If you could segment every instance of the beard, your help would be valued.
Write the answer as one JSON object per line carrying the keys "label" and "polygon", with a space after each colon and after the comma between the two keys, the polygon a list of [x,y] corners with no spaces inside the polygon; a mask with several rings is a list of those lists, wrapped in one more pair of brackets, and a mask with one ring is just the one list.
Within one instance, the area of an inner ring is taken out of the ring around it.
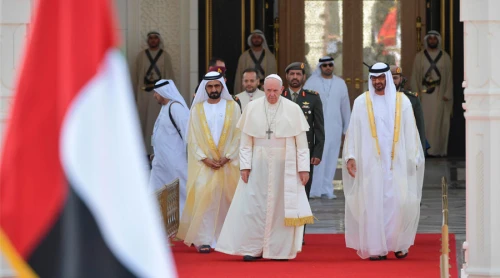
{"label": "beard", "polygon": [[221,92],[219,92],[215,91],[217,92],[212,92],[208,93],[207,91],[207,94],[210,99],[219,99],[221,95]]}
{"label": "beard", "polygon": [[256,91],[257,87],[247,87],[246,90],[246,92],[250,93],[254,93]]}
{"label": "beard", "polygon": [[296,79],[292,79],[288,81],[288,85],[292,88],[297,88],[301,86],[301,84],[300,80]]}
{"label": "beard", "polygon": [[438,47],[438,43],[434,43],[432,44],[428,44],[428,47],[432,49],[436,49]]}
{"label": "beard", "polygon": [[256,41],[252,41],[252,45],[255,47],[260,47],[262,45],[263,41],[261,40],[254,40]]}
{"label": "beard", "polygon": [[374,87],[375,90],[377,91],[381,91],[385,90],[385,86],[386,88],[385,84],[376,84]]}
{"label": "beard", "polygon": [[322,75],[328,76],[332,76],[333,74],[333,70],[321,70]]}

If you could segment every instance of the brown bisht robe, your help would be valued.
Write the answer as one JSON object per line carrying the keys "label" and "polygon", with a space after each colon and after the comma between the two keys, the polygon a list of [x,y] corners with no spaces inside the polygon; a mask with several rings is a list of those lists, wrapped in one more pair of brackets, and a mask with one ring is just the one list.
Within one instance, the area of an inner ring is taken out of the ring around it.
{"label": "brown bisht robe", "polygon": [[[447,156],[447,151],[450,126],[450,120],[453,104],[452,68],[450,56],[441,49],[437,51],[428,51],[430,58],[435,61],[441,50],[443,54],[436,65],[440,73],[441,77],[433,69],[429,74],[428,80],[440,80],[439,85],[435,86],[432,93],[427,93],[429,90],[422,83],[428,70],[431,65],[423,51],[418,53],[415,58],[413,66],[411,84],[412,90],[420,96],[422,110],[424,118],[426,139],[429,143],[430,147],[427,154],[435,156]],[[444,102],[443,97],[446,97],[448,100]]]}

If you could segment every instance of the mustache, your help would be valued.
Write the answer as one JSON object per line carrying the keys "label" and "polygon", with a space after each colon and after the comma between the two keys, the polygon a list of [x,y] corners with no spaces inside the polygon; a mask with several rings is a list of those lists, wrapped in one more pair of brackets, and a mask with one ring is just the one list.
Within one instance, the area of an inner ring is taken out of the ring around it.
{"label": "mustache", "polygon": [[217,99],[221,96],[221,92],[209,92],[208,94],[209,98],[213,99]]}

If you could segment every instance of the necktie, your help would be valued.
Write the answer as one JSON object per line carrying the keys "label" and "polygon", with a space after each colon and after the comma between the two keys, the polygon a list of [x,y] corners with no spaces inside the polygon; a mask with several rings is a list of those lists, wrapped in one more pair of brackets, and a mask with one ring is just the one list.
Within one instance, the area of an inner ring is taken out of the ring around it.
{"label": "necktie", "polygon": [[292,94],[292,98],[293,102],[296,102],[298,94],[295,92]]}

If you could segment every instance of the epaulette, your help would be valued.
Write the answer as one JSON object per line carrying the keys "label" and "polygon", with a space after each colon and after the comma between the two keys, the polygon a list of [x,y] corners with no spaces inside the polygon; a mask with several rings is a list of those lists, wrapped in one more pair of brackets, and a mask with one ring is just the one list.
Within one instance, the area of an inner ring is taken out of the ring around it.
{"label": "epaulette", "polygon": [[315,95],[319,95],[318,92],[312,90],[306,89],[304,89],[305,92],[309,94]]}
{"label": "epaulette", "polygon": [[418,93],[416,92],[412,92],[408,90],[403,92],[405,93],[405,94],[410,96],[417,97],[418,97]]}

